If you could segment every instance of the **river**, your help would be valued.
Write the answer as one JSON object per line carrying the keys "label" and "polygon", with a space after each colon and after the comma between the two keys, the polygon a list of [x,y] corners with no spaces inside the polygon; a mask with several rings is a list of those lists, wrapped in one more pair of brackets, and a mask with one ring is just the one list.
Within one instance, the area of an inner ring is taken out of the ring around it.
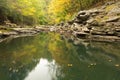
{"label": "river", "polygon": [[72,41],[62,37],[58,34],[50,33],[42,33],[40,34],[35,36],[23,37],[13,39],[9,39],[1,43],[0,44],[0,80],[120,80],[120,43],[96,42],[80,42],[82,43],[72,42]]}

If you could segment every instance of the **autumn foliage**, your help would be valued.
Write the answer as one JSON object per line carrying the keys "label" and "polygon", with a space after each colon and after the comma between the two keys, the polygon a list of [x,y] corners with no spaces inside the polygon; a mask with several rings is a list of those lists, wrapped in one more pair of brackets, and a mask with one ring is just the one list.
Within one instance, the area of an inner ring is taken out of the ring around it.
{"label": "autumn foliage", "polygon": [[4,24],[4,21],[8,20],[12,23],[21,24],[33,25],[34,24],[51,24],[60,23],[62,21],[67,21],[71,19],[75,16],[78,11],[85,9],[87,9],[94,4],[99,2],[103,2],[103,0],[0,0],[0,24]]}

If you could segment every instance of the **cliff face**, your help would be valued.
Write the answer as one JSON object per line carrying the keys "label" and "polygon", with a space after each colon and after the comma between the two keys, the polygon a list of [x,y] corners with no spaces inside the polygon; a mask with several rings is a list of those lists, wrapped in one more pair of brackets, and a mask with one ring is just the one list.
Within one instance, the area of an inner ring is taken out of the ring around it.
{"label": "cliff face", "polygon": [[97,7],[93,9],[88,10],[80,11],[77,15],[72,21],[68,22],[62,26],[62,29],[67,28],[70,30],[71,30],[72,34],[76,37],[81,39],[81,38],[94,40],[97,41],[120,41],[120,1],[111,1],[113,2],[108,2],[104,5],[99,7]]}

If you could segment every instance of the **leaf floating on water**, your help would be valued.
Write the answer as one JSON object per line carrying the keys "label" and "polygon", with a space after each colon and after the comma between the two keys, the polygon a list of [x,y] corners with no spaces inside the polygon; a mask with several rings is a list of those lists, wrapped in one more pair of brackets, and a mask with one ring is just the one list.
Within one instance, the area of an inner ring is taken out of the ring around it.
{"label": "leaf floating on water", "polygon": [[107,60],[110,62],[112,62],[112,60]]}
{"label": "leaf floating on water", "polygon": [[89,65],[94,66],[96,65],[96,63],[92,63]]}
{"label": "leaf floating on water", "polygon": [[16,69],[16,73],[17,72],[20,70]]}
{"label": "leaf floating on water", "polygon": [[73,65],[72,64],[68,64],[68,67],[72,67]]}
{"label": "leaf floating on water", "polygon": [[119,67],[120,65],[119,64],[115,64],[116,67]]}
{"label": "leaf floating on water", "polygon": [[89,65],[93,66],[95,64],[92,63]]}
{"label": "leaf floating on water", "polygon": [[90,63],[92,64],[88,65],[89,69],[91,66],[96,66],[98,64],[94,63]]}
{"label": "leaf floating on water", "polygon": [[13,69],[13,72],[16,73],[20,70],[17,69]]}
{"label": "leaf floating on water", "polygon": [[11,62],[14,64],[16,64],[16,62],[14,61]]}
{"label": "leaf floating on water", "polygon": [[87,66],[90,67],[90,66],[91,65]]}
{"label": "leaf floating on water", "polygon": [[10,67],[9,70],[10,71],[13,69]]}

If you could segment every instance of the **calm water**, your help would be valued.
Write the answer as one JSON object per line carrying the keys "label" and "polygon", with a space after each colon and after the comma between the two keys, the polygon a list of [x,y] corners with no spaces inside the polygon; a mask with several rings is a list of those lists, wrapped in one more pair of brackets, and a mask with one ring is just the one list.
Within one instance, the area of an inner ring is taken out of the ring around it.
{"label": "calm water", "polygon": [[120,47],[119,43],[110,43],[88,42],[80,43],[76,46],[77,40],[76,42],[72,42],[66,39],[61,38],[59,34],[48,33],[50,34],[40,33],[42,34],[32,37],[27,37],[12,39],[10,39],[1,43],[0,44],[0,80],[120,80]]}

